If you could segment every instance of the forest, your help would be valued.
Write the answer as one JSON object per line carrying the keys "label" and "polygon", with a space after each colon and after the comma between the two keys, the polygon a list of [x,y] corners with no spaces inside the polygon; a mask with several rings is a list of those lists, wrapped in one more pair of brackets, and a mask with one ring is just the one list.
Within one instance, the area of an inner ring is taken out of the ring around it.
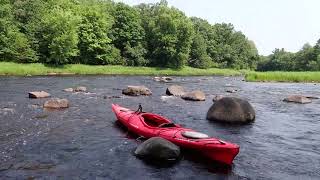
{"label": "forest", "polygon": [[284,70],[289,71],[320,71],[320,41],[314,46],[307,44],[297,53],[287,52],[283,49],[275,49],[270,56],[260,56],[254,42],[248,39],[241,31],[237,31],[232,24],[223,23],[211,24],[206,20],[195,17],[188,17],[181,11],[171,6],[164,0],[154,4],[142,4],[135,6],[131,6],[121,3],[108,0],[0,0],[0,61],[8,61],[20,63],[42,63],[52,65],[77,64],[102,65],[145,66],[180,69],[185,66],[205,69],[212,68],[248,69],[262,71]]}

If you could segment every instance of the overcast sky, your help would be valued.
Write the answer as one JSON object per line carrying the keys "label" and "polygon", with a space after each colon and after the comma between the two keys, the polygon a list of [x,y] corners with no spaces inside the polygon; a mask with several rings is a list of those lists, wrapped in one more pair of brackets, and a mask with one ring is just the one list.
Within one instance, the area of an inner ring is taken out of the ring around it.
{"label": "overcast sky", "polygon": [[[296,52],[306,43],[310,43],[313,46],[320,37],[320,0],[168,0],[169,5],[171,5],[183,11],[188,16],[196,16],[208,20],[211,24],[224,22],[233,24],[237,30],[242,31],[247,37],[255,42],[260,54],[266,55],[271,53],[276,48],[284,48],[289,51]],[[159,0],[117,0],[131,5],[135,5],[141,3],[150,3],[159,2]]]}

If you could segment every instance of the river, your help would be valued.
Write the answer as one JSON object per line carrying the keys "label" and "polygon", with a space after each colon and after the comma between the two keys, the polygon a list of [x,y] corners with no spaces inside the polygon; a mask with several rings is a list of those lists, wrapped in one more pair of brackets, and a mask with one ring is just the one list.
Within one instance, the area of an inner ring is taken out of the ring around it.
{"label": "river", "polygon": [[[309,104],[298,104],[286,103],[281,100],[290,94],[299,94],[320,96],[320,84],[308,83],[252,83],[242,81],[242,77],[175,77],[172,83],[162,83],[153,81],[152,77],[146,76],[89,76],[45,77],[0,77],[0,179],[131,179],[291,179],[320,179],[320,100],[314,100]],[[148,164],[134,156],[133,152],[140,141],[133,138],[115,123],[116,119],[111,110],[111,103],[116,103],[136,110],[140,102],[146,111],[161,114],[184,126],[240,145],[240,151],[231,168],[226,170],[200,161],[187,155],[174,165],[161,167]],[[226,125],[210,122],[206,118],[206,112],[212,104],[212,96],[217,94],[240,97],[249,100],[256,112],[256,119],[254,123],[247,125]],[[200,102],[191,102],[176,98],[164,97],[166,88],[172,84],[179,84],[190,90],[200,89],[206,93],[207,97],[206,101]],[[48,111],[41,107],[46,99],[28,99],[28,91],[43,90],[49,92],[53,97],[66,98],[70,101],[70,108],[63,110]],[[144,85],[152,90],[153,95],[148,97],[130,97],[121,95],[121,90],[128,85]],[[86,86],[90,93],[72,93],[61,90],[79,85]],[[229,94],[224,91],[230,88],[240,89],[237,93]],[[114,99],[110,96],[121,96]]]}

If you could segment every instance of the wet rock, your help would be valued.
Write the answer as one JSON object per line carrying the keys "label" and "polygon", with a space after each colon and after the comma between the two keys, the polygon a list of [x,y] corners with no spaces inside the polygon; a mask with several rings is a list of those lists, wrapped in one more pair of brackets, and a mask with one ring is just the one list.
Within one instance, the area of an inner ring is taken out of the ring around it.
{"label": "wet rock", "polygon": [[235,89],[227,89],[226,92],[231,93],[235,93],[239,90]]}
{"label": "wet rock", "polygon": [[28,95],[29,93],[29,98],[46,98],[52,96],[50,94],[44,91],[35,91],[33,92],[29,92]]}
{"label": "wet rock", "polygon": [[178,159],[180,155],[180,148],[174,144],[167,140],[159,137],[153,137],[140,144],[135,151],[135,155],[142,158],[149,159],[165,161]]}
{"label": "wet rock", "polygon": [[169,95],[177,96],[181,96],[185,94],[185,89],[181,86],[175,85],[171,85],[173,86],[169,86],[166,91],[166,94]]}
{"label": "wet rock", "polygon": [[174,80],[170,77],[154,77],[154,80],[158,82],[166,82]]}
{"label": "wet rock", "polygon": [[74,88],[74,92],[86,92],[87,90],[87,88],[83,86],[79,86],[79,87]]}
{"label": "wet rock", "polygon": [[293,95],[291,96],[290,96],[284,99],[283,101],[288,102],[298,103],[303,104],[310,103],[312,102],[311,99],[308,98],[304,96],[298,95]]}
{"label": "wet rock", "polygon": [[305,96],[306,98],[311,99],[320,99],[320,97],[308,95],[309,96]]}
{"label": "wet rock", "polygon": [[222,95],[215,95],[212,100],[214,102],[219,100],[225,97]]}
{"label": "wet rock", "polygon": [[110,99],[121,98],[121,96],[103,96],[104,99]]}
{"label": "wet rock", "polygon": [[132,96],[136,96],[143,95],[148,96],[152,94],[151,90],[144,86],[128,86],[127,88],[122,90],[122,93],[126,95]]}
{"label": "wet rock", "polygon": [[207,113],[207,119],[213,121],[229,123],[248,123],[254,121],[255,117],[255,112],[253,108],[249,102],[245,100],[233,97],[224,97],[213,104],[210,108]]}
{"label": "wet rock", "polygon": [[196,91],[189,92],[184,94],[184,95],[181,96],[182,99],[194,101],[205,101],[205,94],[201,91],[200,90],[196,90]]}
{"label": "wet rock", "polygon": [[44,108],[52,108],[56,109],[63,108],[68,108],[69,106],[69,101],[66,99],[53,98],[49,100],[44,103]]}
{"label": "wet rock", "polygon": [[69,92],[73,92],[75,90],[72,88],[67,88],[62,91]]}

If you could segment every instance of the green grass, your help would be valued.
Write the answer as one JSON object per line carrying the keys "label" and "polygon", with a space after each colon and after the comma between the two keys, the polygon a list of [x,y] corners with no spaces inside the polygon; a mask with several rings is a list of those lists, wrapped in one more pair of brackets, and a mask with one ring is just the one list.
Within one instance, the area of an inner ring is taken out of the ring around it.
{"label": "green grass", "polygon": [[320,82],[320,72],[257,72],[245,70],[219,69],[215,68],[205,69],[201,69],[186,67],[180,70],[171,69],[167,68],[143,67],[114,66],[96,66],[90,65],[72,64],[59,67],[46,66],[42,64],[38,63],[28,64],[21,64],[9,62],[0,62],[0,75],[26,76],[29,75],[46,75],[54,73],[59,74],[94,75],[151,75],[155,76],[160,75],[164,75],[171,76],[169,75],[186,76],[215,75],[230,76],[245,75],[246,81],[261,82]]}
{"label": "green grass", "polygon": [[285,72],[276,71],[272,72],[247,72],[245,77],[246,81],[259,82],[263,81],[266,82],[320,82],[320,72]]}
{"label": "green grass", "polygon": [[230,76],[241,75],[241,72],[237,70],[227,69],[219,69],[215,68],[207,69],[199,69],[188,67],[178,70],[166,68],[144,67],[139,67],[117,66],[96,66],[90,65],[72,64],[59,67],[53,67],[44,65],[39,63],[27,64],[22,64],[7,62],[0,62],[0,75],[12,75],[16,76],[37,75],[47,75],[53,73],[61,74],[68,73],[79,75],[156,75],[169,75],[186,76],[209,75],[223,75]]}

